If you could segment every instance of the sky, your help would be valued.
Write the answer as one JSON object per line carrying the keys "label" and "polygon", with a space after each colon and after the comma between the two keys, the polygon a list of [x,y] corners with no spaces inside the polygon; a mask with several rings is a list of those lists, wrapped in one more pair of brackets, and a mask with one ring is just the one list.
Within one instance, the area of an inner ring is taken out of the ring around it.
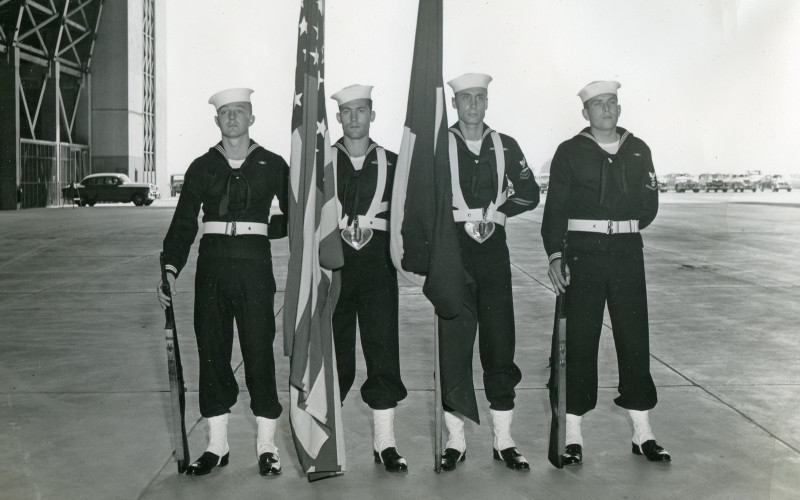
{"label": "sky", "polygon": [[[586,126],[577,92],[591,80],[619,80],[620,125],[650,145],[657,173],[743,173],[754,169],[766,173],[800,174],[800,128],[797,124],[800,105],[800,1],[788,0],[469,0],[444,0],[444,82],[469,71],[492,74],[486,124],[517,139],[535,174],[546,168],[558,145]],[[218,90],[231,87],[252,87],[255,120],[250,137],[288,160],[300,0],[168,0],[167,5],[167,153],[170,173],[179,173],[220,139],[207,98]],[[376,116],[370,136],[389,150],[399,150],[405,117],[418,4],[416,0],[326,0],[326,96],[350,84],[374,85],[373,100]],[[328,99],[328,117],[332,143],[341,136],[335,101]],[[448,108],[448,122],[456,122],[455,109]],[[446,86],[448,103],[453,92]]]}

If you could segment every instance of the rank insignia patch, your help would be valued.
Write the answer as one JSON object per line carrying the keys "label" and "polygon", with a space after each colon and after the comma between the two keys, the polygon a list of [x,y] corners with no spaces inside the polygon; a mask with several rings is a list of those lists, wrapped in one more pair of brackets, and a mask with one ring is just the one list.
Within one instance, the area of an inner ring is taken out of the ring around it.
{"label": "rank insignia patch", "polygon": [[655,172],[648,172],[650,177],[650,180],[646,187],[652,190],[656,190],[658,189],[658,185],[657,178]]}
{"label": "rank insignia patch", "polygon": [[521,170],[519,175],[522,180],[526,180],[530,178],[532,174],[531,170],[528,168],[526,160],[524,158],[518,162],[522,166],[522,170]]}

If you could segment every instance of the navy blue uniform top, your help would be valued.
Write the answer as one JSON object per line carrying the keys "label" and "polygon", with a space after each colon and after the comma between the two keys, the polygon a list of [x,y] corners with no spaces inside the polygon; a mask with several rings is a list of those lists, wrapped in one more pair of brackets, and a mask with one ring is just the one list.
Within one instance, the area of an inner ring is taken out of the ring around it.
{"label": "navy blue uniform top", "polygon": [[[497,163],[494,144],[489,135],[495,130],[484,124],[480,154],[476,155],[469,149],[457,123],[450,127],[449,131],[455,135],[458,150],[459,182],[464,199],[469,208],[487,208],[497,197]],[[534,209],[538,205],[540,197],[539,187],[531,171],[517,142],[511,137],[501,133],[500,137],[503,145],[505,162],[505,177],[500,180],[504,191],[511,181],[514,193],[497,210],[509,217]]]}
{"label": "navy blue uniform top", "polygon": [[[344,144],[344,139],[340,138],[334,145],[337,156],[337,196],[342,207],[342,216],[348,217],[348,223],[352,223],[353,216],[366,214],[378,189],[378,157],[377,150],[378,144],[371,140],[365,154],[364,162],[360,170],[355,169],[350,158],[350,154]],[[369,255],[389,258],[389,231],[374,230],[372,241],[366,246],[354,253],[345,248],[345,261],[352,255],[364,256]],[[391,203],[392,190],[397,160],[397,154],[385,149],[387,164],[386,179],[381,202]],[[391,213],[387,210],[377,214],[375,218],[389,220]]]}
{"label": "navy blue uniform top", "polygon": [[[658,187],[650,149],[643,141],[621,127],[616,127],[621,139],[617,154],[608,153],[599,146],[587,127],[579,134],[559,145],[551,163],[550,177],[541,230],[545,249],[551,260],[560,255],[562,242],[567,234],[568,219],[610,220],[639,220],[639,230],[647,227],[654,219],[658,210]],[[581,232],[570,234],[569,244],[573,250],[596,251],[611,251],[634,247],[642,248],[642,240],[639,233],[611,235]]]}
{"label": "navy blue uniform top", "polygon": [[[270,208],[274,197],[278,198],[280,211],[285,215],[288,211],[289,168],[282,157],[265,149],[252,140],[247,155],[240,169],[231,168],[220,143],[192,162],[185,175],[184,183],[171,224],[163,243],[167,270],[177,276],[185,265],[191,246],[199,229],[198,216],[202,207],[203,212],[202,221],[241,222],[253,222],[267,224],[270,220]],[[270,255],[270,244],[268,239],[258,235],[242,235],[233,237],[220,234],[203,235],[200,246],[201,255],[216,257],[245,258],[263,258]],[[270,227],[271,238],[286,231]],[[225,208],[225,198],[229,199]]]}

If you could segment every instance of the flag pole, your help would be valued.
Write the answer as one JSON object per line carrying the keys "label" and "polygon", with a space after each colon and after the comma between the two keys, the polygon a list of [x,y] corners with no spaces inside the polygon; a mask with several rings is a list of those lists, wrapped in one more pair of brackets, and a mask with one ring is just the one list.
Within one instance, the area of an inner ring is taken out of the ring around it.
{"label": "flag pole", "polygon": [[435,308],[434,325],[435,439],[434,448],[435,460],[434,469],[437,473],[441,471],[443,402],[438,318],[451,318],[458,315],[462,304],[463,284],[463,266],[458,231],[454,220],[448,151],[447,114],[442,75],[443,35],[443,11],[442,0],[421,0],[419,4],[406,119],[395,172],[390,213],[390,246],[392,261],[400,276],[415,284],[422,285],[422,292]]}
{"label": "flag pole", "polygon": [[443,430],[442,427],[443,413],[441,387],[441,377],[439,339],[438,316],[434,312],[434,384],[435,404],[434,455],[434,470],[437,474],[441,472],[441,461],[443,452],[442,447]]}

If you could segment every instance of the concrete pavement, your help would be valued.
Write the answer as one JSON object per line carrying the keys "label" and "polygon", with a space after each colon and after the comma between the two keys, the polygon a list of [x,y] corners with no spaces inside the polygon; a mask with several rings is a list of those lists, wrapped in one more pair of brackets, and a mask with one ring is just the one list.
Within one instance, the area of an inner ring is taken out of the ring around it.
{"label": "concrete pavement", "polygon": [[[672,465],[651,464],[630,453],[630,429],[625,412],[613,405],[617,381],[616,357],[608,323],[600,347],[600,397],[597,409],[584,418],[584,466],[557,471],[546,460],[549,408],[545,385],[553,307],[539,231],[542,208],[510,220],[509,230],[514,282],[517,331],[517,362],[523,371],[512,430],[518,447],[531,463],[530,473],[515,473],[492,459],[490,426],[467,425],[468,458],[453,473],[433,474],[432,311],[417,287],[401,288],[401,345],[403,377],[410,395],[398,408],[395,422],[398,447],[411,464],[408,475],[389,475],[371,461],[370,413],[355,389],[343,404],[348,471],[341,477],[309,484],[301,473],[292,445],[287,412],[281,417],[278,438],[285,473],[273,480],[258,476],[254,444],[256,420],[250,413],[238,345],[233,356],[242,393],[230,421],[231,464],[203,478],[180,477],[170,456],[168,390],[163,333],[164,315],[156,303],[157,257],[175,200],[160,200],[148,208],[121,205],[0,212],[0,448],[0,498],[309,498],[341,499],[400,498],[713,498],[778,499],[800,497],[800,338],[800,263],[796,257],[800,240],[800,192],[785,193],[666,193],[656,222],[644,232],[651,326],[652,368],[660,399],[651,419],[657,438],[674,455]],[[193,459],[204,450],[206,426],[197,409],[197,364],[192,319],[195,246],[179,282],[176,311],[188,390],[187,417]],[[273,245],[280,308],[287,255],[285,239]],[[280,332],[275,344],[278,380],[287,381],[288,360],[282,356]],[[475,355],[475,384],[482,389],[479,360]],[[364,364],[360,361],[356,390],[364,380]],[[480,393],[482,418],[488,417],[488,404]],[[288,406],[288,389],[280,387],[285,410]]]}

